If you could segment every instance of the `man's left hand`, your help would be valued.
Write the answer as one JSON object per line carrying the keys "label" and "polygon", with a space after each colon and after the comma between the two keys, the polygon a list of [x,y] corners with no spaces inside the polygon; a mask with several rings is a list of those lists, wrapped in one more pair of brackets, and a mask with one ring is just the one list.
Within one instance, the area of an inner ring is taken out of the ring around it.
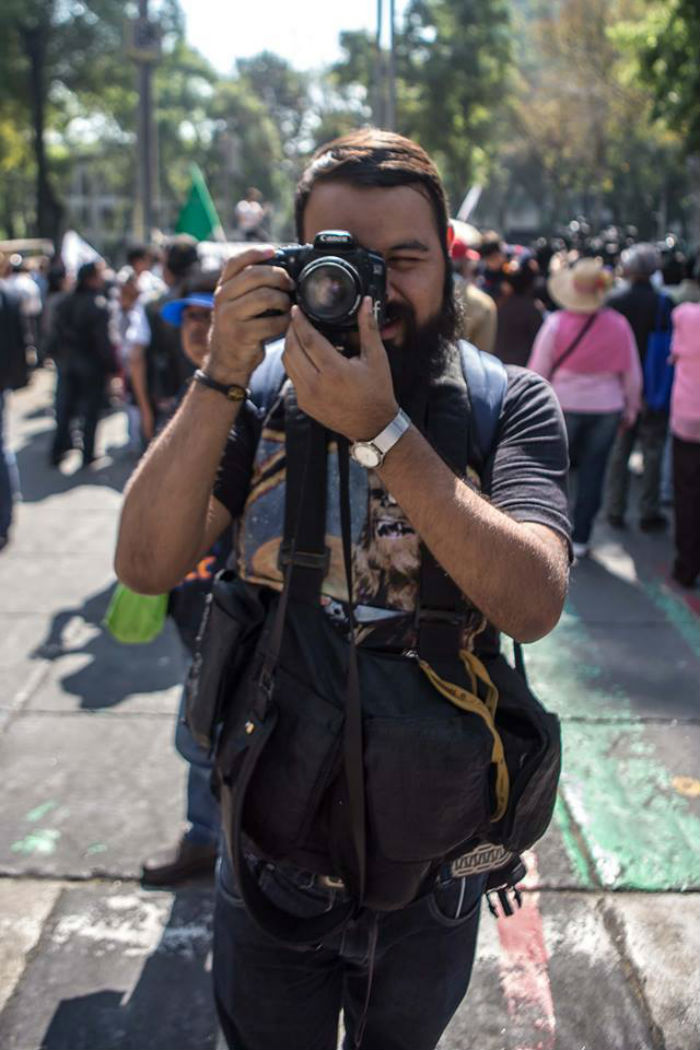
{"label": "man's left hand", "polygon": [[379,332],[370,297],[365,297],[358,314],[361,351],[358,357],[346,358],[322,335],[316,330],[298,307],[292,308],[292,320],[286,335],[283,359],[286,371],[294,384],[300,409],[328,428],[343,435],[352,441],[371,440],[385,428],[398,411],[388,359]]}

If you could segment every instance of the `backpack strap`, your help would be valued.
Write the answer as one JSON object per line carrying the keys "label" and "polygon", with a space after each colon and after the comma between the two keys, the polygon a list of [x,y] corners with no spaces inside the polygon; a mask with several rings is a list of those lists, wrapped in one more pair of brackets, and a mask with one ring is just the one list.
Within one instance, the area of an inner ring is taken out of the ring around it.
{"label": "backpack strap", "polygon": [[285,377],[282,355],[284,348],[284,340],[279,340],[265,347],[265,356],[260,365],[256,368],[251,377],[249,402],[255,410],[258,417],[262,420],[267,415],[280,391]]}
{"label": "backpack strap", "polygon": [[[482,469],[493,447],[507,384],[507,376],[504,365],[498,358],[480,351],[469,342],[461,340],[459,344],[462,374],[466,385],[467,402],[460,400],[460,411],[468,413],[469,425],[466,431],[458,427],[461,420],[439,419],[431,434],[430,411],[428,415],[428,430],[440,453],[445,456],[455,469],[465,471],[470,461]],[[421,548],[421,566],[419,586],[419,599],[416,610],[417,648],[420,656],[429,662],[453,655],[458,651],[462,628],[462,595],[454,582],[439,565],[424,543]]]}
{"label": "backpack strap", "polygon": [[471,451],[481,468],[487,460],[493,447],[507,385],[507,374],[503,362],[493,355],[479,350],[472,344],[465,340],[459,340],[463,373],[469,391],[470,401]]}

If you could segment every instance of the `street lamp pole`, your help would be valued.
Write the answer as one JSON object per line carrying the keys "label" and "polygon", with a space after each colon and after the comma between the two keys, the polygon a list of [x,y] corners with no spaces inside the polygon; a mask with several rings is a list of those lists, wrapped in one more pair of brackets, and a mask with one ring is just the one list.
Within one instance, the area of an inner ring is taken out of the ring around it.
{"label": "street lamp pole", "polygon": [[386,127],[390,130],[396,130],[396,87],[395,54],[395,0],[389,0],[389,45],[387,85],[388,89],[386,123]]}
{"label": "street lamp pole", "polygon": [[148,240],[151,236],[153,225],[153,188],[154,154],[152,78],[153,66],[159,56],[159,41],[156,25],[149,20],[148,0],[138,0],[138,17],[132,24],[131,56],[137,65],[138,104],[137,165],[138,176],[137,180],[139,209],[139,231],[142,238]]}
{"label": "street lamp pole", "polygon": [[382,42],[383,0],[377,0],[377,17],[375,43],[374,66],[373,105],[373,118],[376,126],[382,127],[384,123],[384,68]]}

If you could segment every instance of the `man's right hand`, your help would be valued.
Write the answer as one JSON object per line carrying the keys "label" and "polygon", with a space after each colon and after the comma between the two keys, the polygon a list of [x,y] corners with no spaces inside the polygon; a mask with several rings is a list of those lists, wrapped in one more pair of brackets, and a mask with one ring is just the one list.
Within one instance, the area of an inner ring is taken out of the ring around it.
{"label": "man's right hand", "polygon": [[[220,382],[247,386],[251,374],[264,358],[263,342],[283,336],[290,322],[291,299],[290,294],[295,287],[294,282],[284,269],[267,265],[254,265],[272,257],[276,249],[270,247],[243,249],[227,261],[216,289],[212,327],[209,336],[209,350],[204,366],[207,372]],[[268,311],[275,311],[275,316],[262,316]]]}

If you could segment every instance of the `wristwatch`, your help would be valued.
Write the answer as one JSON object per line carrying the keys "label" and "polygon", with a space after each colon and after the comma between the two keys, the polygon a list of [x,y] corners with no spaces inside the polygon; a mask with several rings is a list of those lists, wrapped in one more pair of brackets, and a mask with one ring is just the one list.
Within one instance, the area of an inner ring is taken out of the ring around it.
{"label": "wristwatch", "polygon": [[372,440],[355,442],[350,447],[350,453],[355,461],[367,469],[376,469],[381,466],[387,454],[409,428],[411,424],[409,417],[400,408],[398,413],[384,429]]}

